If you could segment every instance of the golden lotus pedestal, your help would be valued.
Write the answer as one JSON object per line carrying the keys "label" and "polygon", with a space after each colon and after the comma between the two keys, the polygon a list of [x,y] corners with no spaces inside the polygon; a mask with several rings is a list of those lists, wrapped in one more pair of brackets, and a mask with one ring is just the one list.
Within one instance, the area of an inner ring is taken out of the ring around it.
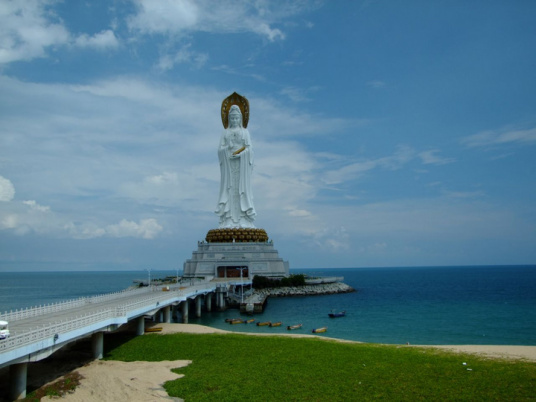
{"label": "golden lotus pedestal", "polygon": [[248,228],[233,228],[231,229],[213,229],[208,231],[205,240],[210,243],[227,243],[260,242],[268,242],[268,235],[264,229]]}

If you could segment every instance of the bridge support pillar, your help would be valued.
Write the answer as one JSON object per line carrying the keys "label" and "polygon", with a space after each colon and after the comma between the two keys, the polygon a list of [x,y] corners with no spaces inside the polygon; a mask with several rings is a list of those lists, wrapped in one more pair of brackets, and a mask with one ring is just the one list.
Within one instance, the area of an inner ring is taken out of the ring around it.
{"label": "bridge support pillar", "polygon": [[27,363],[21,363],[17,364],[10,365],[10,400],[22,399],[26,397],[27,375]]}
{"label": "bridge support pillar", "polygon": [[224,292],[218,291],[216,294],[216,303],[217,307],[220,311],[225,309],[225,303],[224,296]]}
{"label": "bridge support pillar", "polygon": [[181,301],[180,308],[181,306],[182,323],[188,324],[188,318],[189,302],[190,301],[186,300],[182,302]]}
{"label": "bridge support pillar", "polygon": [[195,309],[196,317],[199,318],[201,317],[201,313],[202,301],[203,296],[201,295],[200,295],[195,298]]}
{"label": "bridge support pillar", "polygon": [[136,335],[143,335],[145,331],[145,321],[144,316],[142,316],[138,318],[137,319],[136,325],[137,323],[136,330]]}
{"label": "bridge support pillar", "polygon": [[164,307],[163,312],[163,322],[166,323],[170,323],[171,321],[171,308],[168,304],[168,306]]}
{"label": "bridge support pillar", "polygon": [[91,338],[93,359],[102,359],[103,357],[103,351],[104,333],[102,332],[99,332],[92,334]]}
{"label": "bridge support pillar", "polygon": [[212,308],[212,299],[213,293],[208,293],[205,297],[205,304],[207,312],[211,312]]}

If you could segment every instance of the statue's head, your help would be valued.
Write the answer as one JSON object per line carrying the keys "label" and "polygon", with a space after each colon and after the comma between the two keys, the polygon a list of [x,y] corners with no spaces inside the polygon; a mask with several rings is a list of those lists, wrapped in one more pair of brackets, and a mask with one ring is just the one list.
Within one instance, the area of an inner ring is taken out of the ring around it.
{"label": "statue's head", "polygon": [[237,105],[232,105],[229,111],[228,117],[229,123],[229,127],[232,128],[242,127],[242,115],[240,109]]}

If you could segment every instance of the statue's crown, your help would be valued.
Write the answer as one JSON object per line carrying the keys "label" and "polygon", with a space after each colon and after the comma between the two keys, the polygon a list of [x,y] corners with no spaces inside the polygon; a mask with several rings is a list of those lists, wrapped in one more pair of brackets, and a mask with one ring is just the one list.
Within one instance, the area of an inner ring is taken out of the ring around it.
{"label": "statue's crown", "polygon": [[241,112],[239,106],[235,105],[232,105],[229,112],[229,115],[241,115]]}
{"label": "statue's crown", "polygon": [[242,116],[242,127],[246,129],[248,124],[249,118],[249,104],[248,99],[244,97],[235,92],[223,100],[221,110],[221,117],[224,128],[227,129],[229,124],[228,118],[232,114],[238,114]]}

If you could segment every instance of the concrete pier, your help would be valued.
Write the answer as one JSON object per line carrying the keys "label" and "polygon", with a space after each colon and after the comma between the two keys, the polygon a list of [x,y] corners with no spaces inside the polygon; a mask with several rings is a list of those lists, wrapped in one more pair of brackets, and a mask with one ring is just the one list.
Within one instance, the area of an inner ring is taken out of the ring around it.
{"label": "concrete pier", "polygon": [[167,306],[163,308],[163,322],[166,323],[170,323],[171,321],[171,307],[169,306]]}
{"label": "concrete pier", "polygon": [[143,335],[145,330],[145,320],[143,316],[142,316],[136,319],[136,335]]}
{"label": "concrete pier", "polygon": [[17,364],[10,365],[10,394],[9,396],[11,400],[22,399],[26,397],[27,373],[27,363],[21,363]]}
{"label": "concrete pier", "polygon": [[182,319],[182,323],[188,324],[188,318],[189,302],[190,301],[186,300],[180,303],[180,304]]}
{"label": "concrete pier", "polygon": [[216,306],[219,311],[221,311],[225,309],[225,305],[224,292],[217,289],[216,296]]}
{"label": "concrete pier", "polygon": [[199,318],[201,317],[201,313],[202,301],[203,297],[204,296],[200,295],[195,298],[195,313],[197,318]]}
{"label": "concrete pier", "polygon": [[205,305],[207,313],[212,311],[212,299],[213,293],[207,293],[207,294],[205,297]]}
{"label": "concrete pier", "polygon": [[102,359],[103,357],[103,351],[104,333],[102,332],[96,332],[91,336],[92,350],[92,354],[94,359]]}

